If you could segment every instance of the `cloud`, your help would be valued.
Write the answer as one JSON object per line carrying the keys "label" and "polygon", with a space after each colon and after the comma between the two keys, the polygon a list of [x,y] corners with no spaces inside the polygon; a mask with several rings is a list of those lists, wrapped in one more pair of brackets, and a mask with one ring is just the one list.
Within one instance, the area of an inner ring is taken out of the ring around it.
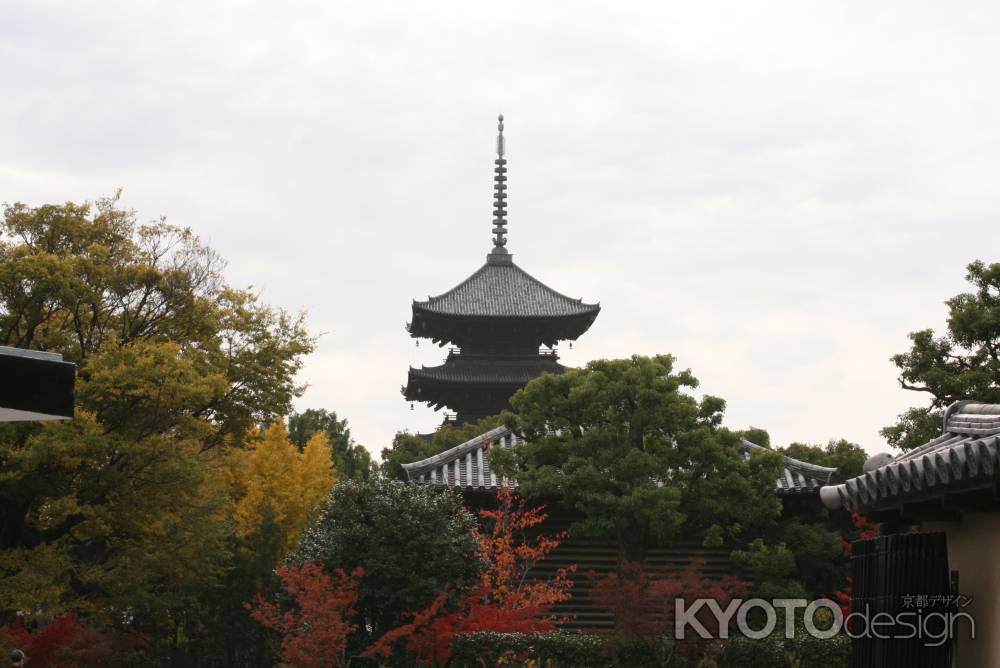
{"label": "cloud", "polygon": [[653,3],[507,3],[502,6],[444,3],[201,2],[80,4],[42,1],[6,6],[1,31],[0,200],[38,203],[93,198],[124,186],[126,202],[147,219],[162,215],[195,229],[229,259],[232,282],[257,286],[269,302],[308,311],[313,329],[329,332],[303,374],[311,385],[299,405],[331,408],[349,419],[358,440],[377,450],[399,429],[429,430],[440,417],[425,409],[410,411],[398,393],[409,364],[438,363],[442,351],[416,348],[403,330],[411,299],[444,292],[477,268],[488,251],[494,117],[504,111],[509,135],[511,248],[519,265],[564,293],[603,303],[600,319],[563,359],[571,363],[638,352],[672,352],[703,381],[703,390],[727,398],[731,423],[767,427],[777,443],[849,437],[873,451],[883,448],[877,430],[908,405],[923,400],[898,389],[888,356],[905,348],[907,331],[943,324],[943,300],[963,289],[964,264],[998,249],[1000,131],[994,119],[1000,93],[993,81],[1000,48],[993,33],[1000,9],[988,2],[966,3],[960,12],[936,3]]}

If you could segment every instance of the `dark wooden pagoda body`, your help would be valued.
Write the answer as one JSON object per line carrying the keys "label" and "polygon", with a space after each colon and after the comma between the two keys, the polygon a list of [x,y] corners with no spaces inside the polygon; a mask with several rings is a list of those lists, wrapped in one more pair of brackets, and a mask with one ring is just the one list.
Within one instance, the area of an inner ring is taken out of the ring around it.
{"label": "dark wooden pagoda body", "polygon": [[501,117],[495,173],[494,246],[483,266],[447,293],[412,303],[412,320],[406,327],[411,337],[428,339],[441,346],[452,346],[444,363],[438,366],[409,369],[407,383],[402,392],[406,400],[423,402],[438,410],[445,407],[454,413],[457,423],[471,422],[502,412],[513,394],[531,380],[546,372],[559,373],[565,369],[558,361],[555,346],[560,341],[576,339],[590,327],[600,311],[599,305],[568,297],[550,288],[517,266],[506,247],[506,172]]}

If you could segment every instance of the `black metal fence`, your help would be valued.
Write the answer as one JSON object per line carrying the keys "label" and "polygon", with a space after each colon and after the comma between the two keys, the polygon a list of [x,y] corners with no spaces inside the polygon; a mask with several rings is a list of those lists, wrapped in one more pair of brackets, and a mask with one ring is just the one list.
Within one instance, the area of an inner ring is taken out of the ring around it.
{"label": "black metal fence", "polygon": [[956,612],[947,555],[947,544],[944,532],[887,535],[854,543],[851,562],[852,578],[852,613],[847,626],[853,637],[851,668],[948,668],[951,664],[952,643],[941,636],[948,614]]}

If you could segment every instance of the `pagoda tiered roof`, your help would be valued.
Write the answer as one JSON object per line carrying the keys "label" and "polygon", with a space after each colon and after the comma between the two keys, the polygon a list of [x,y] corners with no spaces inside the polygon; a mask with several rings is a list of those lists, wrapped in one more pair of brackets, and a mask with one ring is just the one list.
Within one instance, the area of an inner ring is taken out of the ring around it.
{"label": "pagoda tiered roof", "polygon": [[593,321],[600,309],[600,305],[584,303],[581,299],[573,299],[549,287],[513,263],[502,264],[488,262],[454,288],[436,297],[430,297],[425,301],[413,301],[414,315],[425,312],[456,317],[528,318],[559,318],[589,315]]}
{"label": "pagoda tiered roof", "polygon": [[408,328],[412,338],[432,338],[436,342],[450,342],[465,346],[470,339],[481,340],[490,338],[485,329],[508,334],[515,331],[537,344],[553,345],[561,340],[575,340],[589,328],[600,312],[600,304],[591,304],[566,296],[549,287],[513,263],[502,264],[489,261],[450,291],[423,301],[413,301],[412,320]]}
{"label": "pagoda tiered roof", "polygon": [[444,364],[432,367],[410,368],[408,376],[411,382],[415,379],[452,384],[494,384],[523,386],[529,381],[545,372],[562,373],[566,369],[553,358],[536,357],[519,360],[513,359],[465,359],[465,355],[454,355]]}

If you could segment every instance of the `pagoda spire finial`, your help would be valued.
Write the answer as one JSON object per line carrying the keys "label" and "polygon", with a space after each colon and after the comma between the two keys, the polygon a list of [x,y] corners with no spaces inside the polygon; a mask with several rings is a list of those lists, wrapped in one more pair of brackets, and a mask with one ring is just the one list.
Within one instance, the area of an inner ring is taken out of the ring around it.
{"label": "pagoda spire finial", "polygon": [[506,249],[507,236],[506,201],[506,176],[505,139],[503,133],[503,114],[499,114],[498,119],[498,133],[496,145],[497,157],[495,161],[495,183],[493,231],[494,248],[486,259],[493,264],[511,264],[512,256]]}

